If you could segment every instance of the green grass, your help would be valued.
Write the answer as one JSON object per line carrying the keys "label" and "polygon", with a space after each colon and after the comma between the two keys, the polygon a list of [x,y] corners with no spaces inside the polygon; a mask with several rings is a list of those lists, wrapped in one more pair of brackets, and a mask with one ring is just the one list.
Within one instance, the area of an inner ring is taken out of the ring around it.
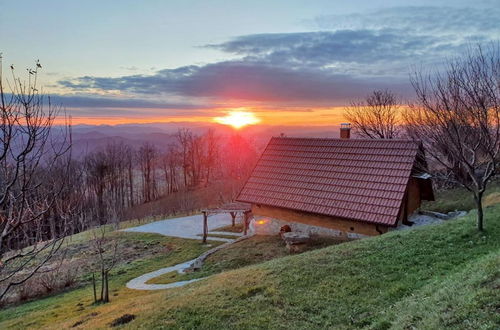
{"label": "green grass", "polygon": [[[287,256],[290,254],[283,241],[279,236],[254,236],[245,240],[235,243],[224,249],[218,251],[207,258],[201,270],[199,271],[182,275],[175,272],[164,274],[147,282],[149,284],[167,284],[172,282],[204,277],[220,273],[226,271],[264,262],[270,260]],[[316,238],[309,243],[306,250],[311,250],[321,248],[342,242],[335,238]]]}
{"label": "green grass", "polygon": [[[81,320],[84,328],[106,328],[111,321],[127,313],[136,315],[136,319],[122,327],[131,329],[172,328],[192,329],[254,328],[299,329],[332,328],[339,329],[500,329],[500,204],[495,204],[499,196],[494,189],[488,194],[489,204],[485,209],[485,232],[477,232],[475,225],[475,211],[470,212],[466,217],[439,224],[392,232],[376,237],[350,242],[290,256],[283,256],[272,242],[251,242],[222,251],[207,260],[206,266],[201,272],[188,276],[214,275],[209,278],[181,288],[154,292],[144,292],[129,290],[123,287],[129,279],[146,272],[187,260],[201,253],[206,247],[195,241],[164,238],[176,247],[171,254],[137,261],[117,269],[112,281],[113,296],[111,304],[92,306],[89,287],[83,288],[0,311],[0,328],[27,328],[32,327],[67,328]],[[462,197],[449,195],[450,200]]]}
{"label": "green grass", "polygon": [[497,328],[500,324],[500,256],[498,252],[493,252],[470,263],[463,270],[451,275],[442,281],[436,281],[428,285],[417,293],[404,299],[395,306],[395,313],[394,328],[408,328],[412,327],[430,329],[436,329],[446,327],[458,327],[471,329],[492,328]]}
{"label": "green grass", "polygon": [[17,306],[7,308],[0,311],[0,328],[48,328],[52,327],[57,328],[69,319],[74,321],[69,322],[65,327],[70,327],[87,315],[98,315],[109,323],[105,316],[109,313],[111,320],[116,312],[114,308],[124,301],[133,301],[138,297],[150,294],[150,292],[126,289],[125,285],[129,280],[148,272],[177,264],[196,257],[208,249],[221,243],[218,242],[210,242],[210,246],[202,245],[199,241],[169,237],[155,234],[135,233],[113,233],[113,235],[118,235],[130,243],[142,243],[151,248],[166,247],[165,251],[146,258],[129,262],[121,265],[112,270],[110,278],[111,303],[97,306],[93,305],[92,291],[90,284],[69,291],[33,301]]}
{"label": "green grass", "polygon": [[[213,238],[220,238],[233,239],[237,239],[238,237],[238,236],[226,234],[211,234],[210,231],[207,235],[208,239]],[[201,237],[204,235],[202,234],[197,235]]]}
{"label": "green grass", "polygon": [[199,271],[182,275],[175,272],[164,274],[147,282],[149,284],[166,284],[178,281],[204,277],[223,272],[223,271],[235,269],[277,258],[289,255],[289,254],[281,239],[277,236],[255,236],[234,244],[209,256],[205,261],[201,270]]}
{"label": "green grass", "polygon": [[184,289],[171,290],[158,297],[161,304],[142,300],[143,307],[137,320],[128,327],[152,328],[162,326],[177,328],[255,328],[259,327],[278,328],[393,328],[397,329],[414,326],[432,329],[450,328],[463,329],[497,329],[500,325],[498,314],[500,291],[498,287],[498,260],[500,253],[500,204],[486,208],[487,230],[482,233],[476,232],[473,213],[461,219],[400,232],[392,232],[378,237],[351,242],[298,255],[275,259],[265,263],[222,273]]}
{"label": "green grass", "polygon": [[[436,201],[428,202],[424,202],[421,209],[445,213],[456,211],[468,211],[476,208],[472,193],[464,188],[453,188],[455,189],[442,190],[435,193]],[[496,203],[500,203],[500,183],[498,180],[490,182],[484,198],[483,203],[485,206],[492,205]]]}

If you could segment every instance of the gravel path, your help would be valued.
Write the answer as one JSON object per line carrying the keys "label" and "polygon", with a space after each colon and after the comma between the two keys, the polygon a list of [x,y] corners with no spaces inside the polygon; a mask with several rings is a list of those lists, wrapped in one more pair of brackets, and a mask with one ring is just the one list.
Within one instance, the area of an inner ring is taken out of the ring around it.
{"label": "gravel path", "polygon": [[[402,225],[398,226],[395,230],[403,230],[413,228],[418,226],[431,225],[429,224],[441,223],[455,219],[463,216],[468,213],[461,211],[463,212],[451,212],[455,214],[449,214],[451,217],[445,220],[436,216],[429,215],[416,213],[409,217],[409,219],[413,224],[412,226]],[[446,216],[447,214],[436,213],[437,215]]]}
{"label": "gravel path", "polygon": [[185,269],[190,267],[191,265],[196,259],[194,259],[183,263],[168,267],[157,270],[143,275],[131,280],[126,284],[127,288],[131,289],[140,290],[157,290],[166,289],[184,286],[184,285],[204,279],[205,278],[201,278],[184,281],[180,281],[172,283],[166,284],[146,284],[146,282],[152,279],[162,275],[168,273],[176,271],[181,274],[182,274]]}

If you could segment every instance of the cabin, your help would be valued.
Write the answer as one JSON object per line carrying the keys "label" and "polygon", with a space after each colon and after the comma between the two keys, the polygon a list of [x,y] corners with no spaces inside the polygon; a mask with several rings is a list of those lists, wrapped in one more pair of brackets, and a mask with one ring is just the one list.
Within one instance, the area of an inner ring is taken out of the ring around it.
{"label": "cabin", "polygon": [[292,230],[311,234],[335,236],[344,236],[350,238],[379,235],[401,224],[411,224],[408,217],[419,208],[423,200],[434,200],[434,196],[430,176],[425,172],[426,166],[423,146],[409,140],[384,140],[350,139],[349,126],[341,128],[341,138],[305,138],[273,137],[268,144],[249,178],[237,198],[238,202],[250,203],[254,219],[252,225],[257,234],[272,235],[277,234],[284,225],[290,226]]}

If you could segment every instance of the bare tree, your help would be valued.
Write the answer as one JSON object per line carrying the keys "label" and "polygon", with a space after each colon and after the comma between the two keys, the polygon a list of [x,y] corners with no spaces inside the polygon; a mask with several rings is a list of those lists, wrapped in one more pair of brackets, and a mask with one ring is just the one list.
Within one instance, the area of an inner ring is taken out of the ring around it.
{"label": "bare tree", "polygon": [[98,220],[100,224],[104,224],[106,217],[106,196],[109,176],[110,176],[111,167],[103,151],[97,151],[86,156],[85,161],[86,185],[89,191],[88,197],[93,205],[90,211],[93,217]]}
{"label": "bare tree", "polygon": [[[6,295],[10,288],[23,283],[33,276],[55,253],[60,247],[67,232],[66,220],[71,212],[70,205],[60,202],[61,196],[68,192],[68,182],[71,160],[70,124],[54,125],[54,121],[60,113],[60,107],[55,106],[38,90],[37,83],[38,72],[41,68],[40,62],[36,62],[35,68],[27,70],[27,77],[24,81],[16,75],[13,66],[11,66],[12,80],[6,80],[3,75],[0,56],[0,283],[1,287],[0,299]],[[50,216],[52,222],[51,231],[46,231],[44,224]],[[18,241],[14,250],[11,244],[13,238]],[[7,93],[4,88],[5,83],[11,88]]]}
{"label": "bare tree", "polygon": [[115,205],[110,205],[108,212],[109,216],[105,225],[97,225],[92,230],[93,239],[91,241],[91,246],[96,256],[97,261],[96,263],[97,269],[100,274],[101,283],[100,298],[97,298],[95,275],[92,273],[93,285],[93,294],[95,303],[101,302],[106,303],[110,302],[109,295],[109,276],[110,272],[116,264],[117,260],[118,244],[117,240],[110,233],[118,229],[119,218],[116,211],[119,210],[119,205],[113,204]]}
{"label": "bare tree", "polygon": [[179,160],[177,148],[175,145],[170,145],[167,150],[162,157],[162,167],[164,175],[165,183],[165,193],[168,194],[178,191],[178,187],[177,180],[178,173],[177,169],[179,165]]}
{"label": "bare tree", "polygon": [[208,186],[213,176],[215,176],[215,172],[217,165],[219,162],[220,151],[219,148],[220,139],[215,133],[213,129],[209,129],[204,136],[203,139],[206,147],[205,158],[203,162],[205,166],[206,171],[205,172],[205,179],[206,181],[205,186]]}
{"label": "bare tree", "polygon": [[398,102],[396,96],[391,92],[387,90],[376,90],[367,96],[365,100],[351,102],[350,106],[346,108],[344,116],[352,125],[357,134],[364,138],[377,139],[393,139],[398,137],[397,121],[398,107]]}
{"label": "bare tree", "polygon": [[482,231],[484,227],[482,199],[488,184],[497,169],[500,144],[500,61],[499,47],[491,47],[485,52],[479,47],[463,57],[450,61],[445,72],[430,75],[417,72],[410,78],[416,92],[417,100],[404,115],[409,135],[423,142],[430,158],[438,164],[439,170],[434,174],[439,178],[460,184],[473,194],[477,209],[477,229]]}
{"label": "bare tree", "polygon": [[137,155],[140,168],[142,174],[143,190],[143,194],[144,202],[149,202],[156,198],[156,193],[157,189],[156,184],[156,171],[158,152],[156,148],[152,144],[148,143],[144,143],[139,149]]}
{"label": "bare tree", "polygon": [[177,137],[178,143],[180,147],[180,152],[183,172],[184,184],[185,188],[189,185],[188,180],[188,174],[190,166],[189,157],[189,151],[190,143],[193,133],[188,129],[179,129],[177,133]]}
{"label": "bare tree", "polygon": [[131,146],[126,145],[125,148],[124,160],[126,165],[127,172],[128,184],[129,199],[128,204],[129,206],[133,206],[135,204],[134,191],[134,151]]}

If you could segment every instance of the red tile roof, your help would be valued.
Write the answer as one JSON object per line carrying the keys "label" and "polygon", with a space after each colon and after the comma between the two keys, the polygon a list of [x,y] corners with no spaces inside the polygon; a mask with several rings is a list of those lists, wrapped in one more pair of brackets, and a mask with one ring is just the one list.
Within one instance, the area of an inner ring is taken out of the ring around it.
{"label": "red tile roof", "polygon": [[271,139],[251,175],[237,198],[238,201],[284,208],[378,224],[395,226],[398,214],[419,148],[413,141],[403,140],[322,139],[304,138],[287,138],[281,137]]}

